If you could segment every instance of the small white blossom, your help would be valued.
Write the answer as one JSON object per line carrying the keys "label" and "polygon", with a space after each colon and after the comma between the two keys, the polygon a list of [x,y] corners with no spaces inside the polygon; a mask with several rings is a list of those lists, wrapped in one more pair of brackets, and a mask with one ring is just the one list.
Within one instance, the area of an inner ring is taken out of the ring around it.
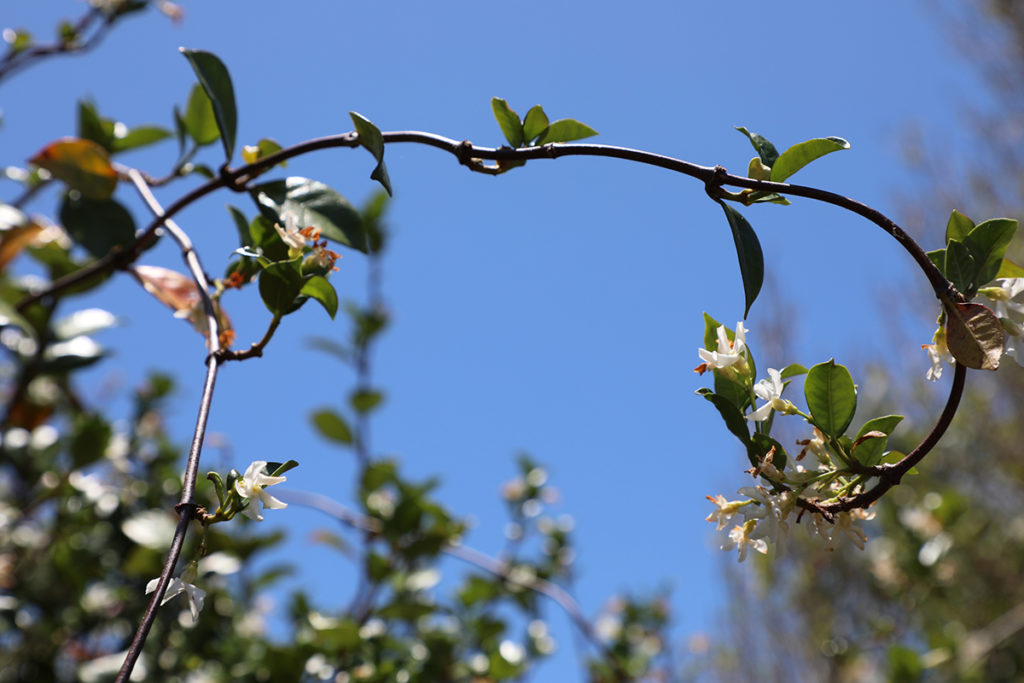
{"label": "small white blossom", "polygon": [[[189,608],[194,624],[198,619],[199,612],[202,610],[206,593],[191,582],[196,580],[197,572],[197,563],[193,562],[185,569],[180,577],[175,578],[170,581],[161,603],[161,606],[181,593],[186,593]],[[148,582],[146,589],[146,594],[154,592],[159,582],[159,577]]]}
{"label": "small white blossom", "polygon": [[703,362],[697,371],[702,373],[708,369],[722,369],[737,365],[745,365],[744,353],[745,347],[745,336],[746,330],[741,322],[738,321],[733,341],[729,340],[725,326],[719,326],[717,330],[717,349],[712,351],[702,348],[698,348],[698,355]]}
{"label": "small white blossom", "polygon": [[763,539],[754,539],[750,535],[757,523],[755,520],[750,520],[741,526],[737,525],[730,531],[728,539],[721,547],[722,550],[728,551],[736,548],[738,551],[738,561],[742,563],[745,559],[749,548],[753,548],[757,552],[763,554],[767,554],[767,542]]}
{"label": "small white blossom", "polygon": [[710,496],[705,497],[716,505],[716,510],[711,513],[706,519],[707,522],[717,523],[716,531],[724,528],[732,517],[738,512],[740,508],[749,504],[744,501],[727,501],[722,494],[718,494],[714,497]]}
{"label": "small white blossom", "polygon": [[1024,365],[1024,344],[1021,343],[1024,338],[1024,278],[1003,278],[995,280],[995,287],[981,288],[979,292],[991,300],[994,313],[999,318],[1006,333],[1004,355],[1010,355],[1019,364]]}
{"label": "small white blossom", "polygon": [[769,368],[768,371],[770,379],[762,379],[753,388],[755,394],[766,402],[746,417],[746,419],[756,421],[765,421],[770,415],[772,410],[783,412],[788,412],[793,404],[781,398],[781,394],[784,388],[784,384],[779,370]]}
{"label": "small white blossom", "polygon": [[300,229],[298,217],[292,211],[285,211],[281,215],[285,222],[285,227],[275,223],[274,227],[284,243],[289,247],[289,255],[293,258],[303,251],[307,243],[307,239]]}
{"label": "small white blossom", "polygon": [[239,496],[249,499],[249,504],[244,510],[245,515],[257,521],[262,521],[263,517],[260,512],[259,502],[269,509],[284,509],[287,504],[273,497],[264,490],[265,487],[277,484],[286,480],[285,476],[270,476],[264,473],[265,461],[254,461],[247,469],[243,477],[235,481],[235,489]]}
{"label": "small white blossom", "polygon": [[943,368],[943,362],[953,365],[955,361],[947,346],[945,332],[940,326],[933,339],[934,343],[930,344],[922,345],[922,349],[927,351],[931,365],[926,374],[927,381],[937,381],[941,376]]}

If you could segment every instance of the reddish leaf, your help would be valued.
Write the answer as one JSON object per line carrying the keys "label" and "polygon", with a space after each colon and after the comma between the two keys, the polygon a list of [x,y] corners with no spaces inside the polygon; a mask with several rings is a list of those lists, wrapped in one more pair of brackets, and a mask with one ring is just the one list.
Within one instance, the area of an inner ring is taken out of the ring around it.
{"label": "reddish leaf", "polygon": [[93,199],[108,199],[113,193],[118,179],[117,173],[110,162],[109,154],[104,148],[93,141],[75,138],[65,138],[49,144],[28,161],[48,171],[56,178],[64,182],[71,188],[79,191],[83,196]]}

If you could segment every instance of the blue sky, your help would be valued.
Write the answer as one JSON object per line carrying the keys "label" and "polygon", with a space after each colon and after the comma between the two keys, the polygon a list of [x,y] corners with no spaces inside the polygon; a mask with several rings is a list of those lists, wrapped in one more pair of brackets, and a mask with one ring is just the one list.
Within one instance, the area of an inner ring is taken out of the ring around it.
{"label": "blue sky", "polygon": [[[381,454],[396,454],[410,475],[442,477],[441,497],[452,510],[477,521],[466,543],[491,554],[500,550],[505,519],[499,492],[521,450],[546,464],[562,499],[554,511],[576,518],[577,598],[590,614],[617,592],[647,593],[670,586],[677,636],[713,629],[723,597],[705,496],[745,486],[744,459],[708,404],[694,395],[703,310],[732,326],[743,314],[742,290],[728,226],[698,181],[608,158],[539,161],[495,179],[468,172],[439,150],[395,144],[385,154],[396,195],[389,215],[395,236],[384,266],[384,292],[395,322],[375,355],[375,376],[389,397],[374,426],[374,445]],[[793,181],[826,187],[892,213],[908,177],[900,162],[901,137],[909,121],[948,136],[964,101],[977,102],[978,90],[925,3],[774,3],[769,11],[712,3],[523,2],[515,5],[475,2],[386,4],[326,2],[265,3],[183,2],[185,21],[177,26],[153,11],[125,22],[93,54],[51,61],[13,78],[1,88],[3,163],[20,163],[53,138],[75,133],[75,101],[90,96],[103,114],[129,123],[169,125],[171,104],[184,102],[194,77],[177,47],[208,49],[219,55],[231,71],[239,107],[239,144],[270,136],[283,144],[351,129],[347,111],[356,109],[386,130],[416,129],[495,146],[504,142],[489,110],[490,97],[502,96],[521,114],[539,102],[552,118],[575,117],[601,131],[595,142],[635,147],[742,172],[754,151],[733,126],[746,125],[784,147],[808,138],[838,134],[853,145],[800,172]],[[758,354],[759,368],[836,359],[856,365],[890,353],[881,297],[928,290],[898,246],[872,224],[801,199],[789,207],[761,206],[743,211],[760,236],[771,281],[746,323],[757,355],[763,329],[782,324],[793,344],[782,357]],[[226,366],[218,383],[204,464],[242,469],[253,459],[300,460],[287,485],[351,502],[353,462],[314,436],[307,416],[315,407],[341,404],[352,376],[306,344],[309,336],[341,336],[344,328],[311,305],[287,319],[263,359]],[[134,386],[150,368],[175,372],[181,383],[172,424],[183,445],[189,437],[203,372],[202,340],[124,276],[81,302],[108,308],[123,318],[123,327],[100,338],[117,352],[90,377]],[[326,605],[343,604],[353,583],[347,562],[307,540],[327,520],[294,507],[267,520],[295,532],[285,552],[303,564],[299,582]],[[320,179],[359,204],[375,190],[366,152],[334,149],[292,161],[286,173]],[[236,244],[224,205],[252,206],[223,192],[180,214],[209,271],[219,272]],[[0,23],[47,36],[58,17],[78,15],[85,3],[7,1]],[[260,336],[268,315],[254,292],[225,300],[243,344]],[[562,680],[575,669],[566,619],[551,610],[561,650],[539,679]],[[363,293],[362,257],[347,252],[333,281],[342,295]],[[174,161],[172,142],[122,160],[158,174]],[[177,252],[165,245],[147,254],[146,262],[178,268]],[[29,209],[53,215],[56,195],[42,194]],[[165,205],[184,192],[184,182],[157,193]],[[926,358],[905,374],[923,382]],[[119,197],[144,215],[126,186]],[[923,344],[932,332],[922,325],[911,330]],[[220,147],[209,147],[207,162],[219,164]]]}

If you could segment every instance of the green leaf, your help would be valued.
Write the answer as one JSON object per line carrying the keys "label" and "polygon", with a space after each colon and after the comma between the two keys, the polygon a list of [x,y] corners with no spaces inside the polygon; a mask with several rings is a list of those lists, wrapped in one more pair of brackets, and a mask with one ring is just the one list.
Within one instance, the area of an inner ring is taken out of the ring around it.
{"label": "green leaf", "polygon": [[303,287],[303,282],[298,270],[299,259],[288,261],[271,263],[260,272],[259,281],[259,290],[261,297],[269,311],[276,316],[282,316],[292,311],[296,301]]}
{"label": "green leaf", "polygon": [[376,180],[381,184],[391,197],[392,190],[386,167],[383,160],[384,152],[384,142],[380,131],[377,126],[361,115],[355,112],[349,112],[359,138],[360,144],[369,151],[377,161],[377,165],[371,174],[371,179]]}
{"label": "green leaf", "polygon": [[225,150],[227,160],[231,161],[235,144],[237,128],[237,114],[233,87],[227,68],[220,59],[210,52],[180,48],[181,53],[188,59],[212,105],[215,118]]}
{"label": "green leaf", "polygon": [[549,119],[540,105],[534,105],[528,112],[523,122],[523,130],[524,140],[529,143],[538,138],[545,130],[549,124]]}
{"label": "green leaf", "polygon": [[337,294],[334,288],[327,279],[321,276],[313,276],[302,285],[301,294],[309,297],[319,302],[332,319],[334,318],[338,309],[338,299]]}
{"label": "green leaf", "polygon": [[303,227],[312,225],[319,228],[323,237],[365,253],[367,249],[367,240],[358,211],[341,195],[323,183],[301,177],[290,177],[285,179],[260,184],[251,188],[250,192],[263,214],[273,223],[285,224],[280,214],[289,210],[294,213]]}
{"label": "green leaf", "polygon": [[541,145],[549,143],[554,143],[567,142],[586,138],[598,135],[598,132],[590,127],[574,119],[560,119],[550,124],[547,128],[538,138],[536,144]]}
{"label": "green leaf", "polygon": [[172,133],[167,129],[157,126],[140,126],[129,130],[123,137],[113,137],[111,140],[111,151],[115,153],[143,147],[163,140],[172,136]]}
{"label": "green leaf", "polygon": [[971,294],[976,288],[986,284],[995,278],[1000,268],[1007,248],[1017,228],[1017,220],[1005,218],[997,218],[988,220],[979,224],[969,232],[964,241],[965,246],[969,249],[978,269],[975,280],[975,287]]}
{"label": "green leaf", "polygon": [[731,400],[706,388],[702,388],[696,392],[713,404],[720,414],[726,425],[727,429],[737,437],[746,446],[751,438],[748,425],[740,411]]}
{"label": "green leaf", "polygon": [[271,476],[279,476],[290,470],[299,466],[299,464],[294,458],[282,463],[270,461],[264,467],[265,471]]}
{"label": "green leaf", "polygon": [[221,137],[212,103],[202,86],[197,84],[191,90],[183,118],[184,127],[189,136],[200,146],[211,144]]}
{"label": "green leaf", "polygon": [[82,246],[95,258],[102,258],[115,248],[124,246],[131,243],[135,236],[135,223],[130,213],[117,202],[111,199],[89,199],[83,196],[73,197],[69,194],[65,196],[59,212],[61,222],[74,241]]}
{"label": "green leaf", "polygon": [[827,435],[837,438],[843,434],[852,420],[856,409],[856,390],[850,373],[844,366],[835,364],[834,360],[815,365],[810,369],[804,382],[805,398],[810,412],[817,426]]}
{"label": "green leaf", "polygon": [[251,247],[255,246],[251,234],[248,220],[241,210],[231,205],[226,206],[232,218],[239,236],[239,243],[241,247]]}
{"label": "green leaf", "polygon": [[344,444],[351,444],[353,441],[353,435],[349,426],[342,416],[329,409],[323,409],[314,413],[312,417],[312,421],[322,436],[333,441]]}
{"label": "green leaf", "polygon": [[784,380],[793,377],[804,374],[808,372],[807,368],[799,364],[790,364],[783,369],[780,373],[780,378]]}
{"label": "green leaf", "polygon": [[381,392],[367,389],[357,389],[351,393],[349,400],[352,407],[357,413],[364,414],[370,412],[383,401],[383,395]]}
{"label": "green leaf", "polygon": [[492,111],[506,139],[513,148],[518,148],[524,143],[524,134],[523,125],[518,115],[510,108],[505,100],[501,98],[494,97],[491,101]]}
{"label": "green leaf", "polygon": [[718,371],[713,371],[714,379],[714,390],[716,394],[732,403],[741,412],[751,403],[750,392],[745,385],[726,378],[722,372]]}
{"label": "green leaf", "polygon": [[995,314],[984,305],[972,303],[958,303],[952,307],[946,306],[946,335],[948,348],[957,362],[969,368],[992,370],[997,369],[1001,358],[1005,339],[1005,331]]}
{"label": "green leaf", "polygon": [[703,316],[705,324],[704,337],[704,347],[706,350],[713,351],[717,350],[717,331],[721,324],[704,311]]}
{"label": "green leaf", "polygon": [[78,128],[77,133],[79,138],[90,140],[110,151],[113,126],[109,122],[105,122],[99,115],[94,104],[86,100],[81,100],[78,104]]}
{"label": "green leaf", "polygon": [[948,243],[952,238],[963,242],[966,237],[975,226],[972,220],[955,209],[948,220],[945,235],[945,242]]}
{"label": "green leaf", "polygon": [[809,140],[790,147],[781,154],[771,166],[770,180],[776,182],[782,182],[811,162],[823,156],[833,152],[850,148],[849,142],[844,139],[836,137],[829,137]]}
{"label": "green leaf", "polygon": [[945,264],[944,273],[959,291],[967,294],[976,289],[975,277],[978,269],[977,265],[968,248],[956,239],[952,239],[948,244],[945,255]]}
{"label": "green leaf", "polygon": [[756,299],[763,283],[764,271],[763,253],[756,235],[750,225],[740,213],[724,202],[718,201],[725,213],[731,229],[737,253],[745,295],[745,301],[744,320],[752,304]]}
{"label": "green leaf", "polygon": [[935,250],[929,251],[926,254],[931,262],[944,274],[945,273],[946,253],[946,249],[939,249]]}
{"label": "green leaf", "polygon": [[749,131],[746,127],[738,126],[735,128],[749,139],[764,164],[769,167],[773,166],[780,155],[772,143],[760,135]]}
{"label": "green leaf", "polygon": [[111,438],[113,432],[110,424],[101,415],[85,413],[75,417],[69,448],[74,468],[82,468],[97,461],[103,457]]}
{"label": "green leaf", "polygon": [[[857,433],[852,449],[852,453],[861,464],[872,467],[880,463],[883,456],[888,436],[903,419],[902,415],[889,415],[871,419],[865,423]],[[873,432],[883,432],[884,437],[864,437]]]}
{"label": "green leaf", "polygon": [[1007,258],[1004,258],[996,275],[996,278],[1017,278],[1024,277],[1024,268],[1023,268]]}

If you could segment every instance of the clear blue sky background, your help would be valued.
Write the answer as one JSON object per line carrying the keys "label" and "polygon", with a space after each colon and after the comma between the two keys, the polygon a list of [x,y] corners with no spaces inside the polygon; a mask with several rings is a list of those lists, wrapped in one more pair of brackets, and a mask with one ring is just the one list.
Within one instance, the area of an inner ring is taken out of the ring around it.
{"label": "clear blue sky background", "polygon": [[[374,426],[374,447],[397,456],[413,476],[442,476],[440,495],[453,511],[477,520],[467,543],[491,554],[500,551],[505,517],[498,490],[514,474],[513,456],[524,449],[546,464],[563,499],[553,512],[570,512],[576,520],[578,600],[591,615],[618,592],[648,593],[669,586],[678,638],[713,628],[724,598],[705,496],[746,485],[745,460],[709,405],[694,395],[703,310],[732,325],[743,316],[743,298],[732,241],[721,211],[692,179],[616,160],[576,158],[534,163],[496,179],[471,173],[437,150],[405,145],[386,150],[395,196],[389,217],[396,236],[386,260],[384,288],[395,322],[376,354],[376,378],[389,397]],[[794,181],[831,188],[889,212],[907,178],[900,159],[902,130],[912,120],[947,136],[963,103],[978,91],[925,3],[774,3],[769,7],[682,2],[407,3],[267,2],[182,2],[187,16],[179,26],[153,11],[125,22],[92,55],[48,61],[0,88],[2,163],[22,163],[48,141],[75,132],[75,101],[90,96],[103,114],[129,123],[169,123],[172,103],[183,103],[194,78],[178,45],[216,52],[231,70],[239,106],[239,144],[270,136],[283,144],[351,129],[347,111],[358,110],[386,130],[417,129],[495,146],[504,142],[488,107],[491,96],[502,96],[521,113],[540,102],[552,118],[577,117],[601,132],[596,142],[642,148],[742,173],[754,151],[733,126],[746,125],[784,147],[810,137],[843,135],[853,146],[802,171]],[[765,328],[780,323],[792,332],[793,345],[782,358],[759,354],[759,367],[848,359],[853,363],[887,356],[882,294],[926,290],[907,256],[875,226],[833,208],[798,199],[792,207],[762,206],[744,210],[762,240],[771,283],[747,322],[756,354]],[[309,305],[285,323],[262,359],[226,366],[219,381],[210,427],[230,448],[208,448],[206,465],[243,468],[254,459],[301,461],[287,485],[352,502],[352,461],[315,437],[307,416],[318,405],[340,405],[352,377],[306,345],[310,335],[341,336],[344,327]],[[172,427],[183,445],[189,437],[203,372],[203,341],[123,275],[85,301],[122,315],[124,326],[101,337],[117,354],[90,375],[97,383],[85,395],[100,396],[99,382],[114,376],[127,390],[152,369],[172,371],[181,381]],[[345,559],[309,543],[309,532],[328,520],[294,506],[267,519],[294,532],[284,552],[303,566],[295,580],[326,606],[344,604],[354,577]],[[180,215],[210,271],[219,272],[235,245],[226,202],[252,210],[242,198],[220,193]],[[291,162],[286,173],[322,179],[359,204],[375,190],[366,152],[336,149]],[[57,18],[83,12],[84,2],[7,1],[0,22],[47,37]],[[267,313],[253,291],[225,300],[244,345],[261,335]],[[552,608],[560,653],[540,671],[540,680],[571,680],[575,669],[567,621]],[[363,258],[347,252],[334,281],[342,295],[363,293]],[[170,142],[122,160],[160,175],[173,162],[177,148]],[[178,254],[167,245],[146,254],[146,262],[178,268]],[[57,197],[51,191],[29,208],[52,215]],[[166,204],[185,191],[183,182],[158,193]],[[908,379],[923,382],[924,354],[918,367],[906,368]],[[126,186],[117,196],[135,208],[139,204]],[[220,163],[220,147],[209,147],[208,162]]]}

